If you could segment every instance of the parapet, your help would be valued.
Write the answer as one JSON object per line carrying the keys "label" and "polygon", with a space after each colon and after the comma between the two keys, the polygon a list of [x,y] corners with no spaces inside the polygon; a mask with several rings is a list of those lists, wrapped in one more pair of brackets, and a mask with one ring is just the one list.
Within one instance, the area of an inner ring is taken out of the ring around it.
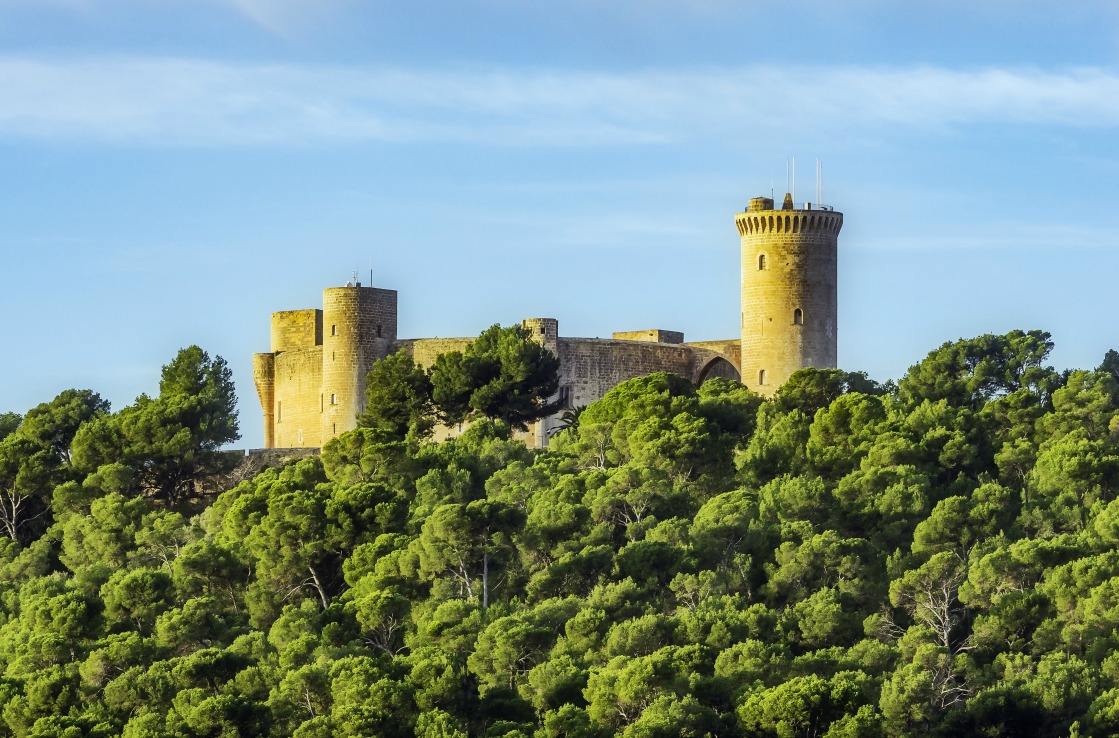
{"label": "parapet", "polygon": [[681,332],[658,329],[650,329],[648,330],[613,332],[611,337],[616,340],[623,340],[649,342],[669,344],[683,344],[685,335]]}
{"label": "parapet", "polygon": [[735,216],[736,226],[741,237],[760,235],[767,236],[771,234],[819,234],[831,237],[839,233],[843,224],[843,214],[831,207],[817,203],[803,203],[803,207],[797,207],[793,202],[790,194],[786,194],[782,209],[775,211],[773,208],[774,200],[764,197],[751,198],[749,208]]}

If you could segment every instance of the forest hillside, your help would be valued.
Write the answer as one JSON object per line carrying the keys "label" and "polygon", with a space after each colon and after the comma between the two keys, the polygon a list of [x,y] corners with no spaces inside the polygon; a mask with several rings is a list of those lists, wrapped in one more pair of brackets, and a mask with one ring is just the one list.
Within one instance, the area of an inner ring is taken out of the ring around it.
{"label": "forest hillside", "polygon": [[506,421],[478,419],[456,440],[428,442],[408,411],[393,425],[360,428],[328,443],[320,456],[264,471],[214,496],[200,495],[198,480],[221,470],[221,447],[238,436],[226,364],[193,346],[164,368],[159,395],[114,412],[94,392],[70,390],[21,416],[0,416],[0,736],[157,738],[248,736],[432,738],[578,738],[974,736],[1113,736],[1119,729],[1119,354],[1110,351],[1095,370],[1059,372],[1048,366],[1049,335],[1019,331],[944,344],[889,385],[839,370],[802,370],[768,401],[725,379],[695,386],[664,373],[626,382],[578,414],[542,453],[514,441]]}

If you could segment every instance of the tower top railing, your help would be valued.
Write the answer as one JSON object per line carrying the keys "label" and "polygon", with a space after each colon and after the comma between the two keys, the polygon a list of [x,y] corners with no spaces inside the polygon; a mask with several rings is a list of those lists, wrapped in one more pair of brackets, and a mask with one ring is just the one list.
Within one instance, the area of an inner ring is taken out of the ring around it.
{"label": "tower top railing", "polygon": [[835,207],[819,203],[805,202],[802,207],[785,207],[777,208],[773,206],[773,202],[770,198],[763,198],[769,202],[766,204],[757,204],[755,201],[762,198],[756,198],[744,208],[743,212],[768,212],[786,210],[797,210],[812,211],[835,212]]}

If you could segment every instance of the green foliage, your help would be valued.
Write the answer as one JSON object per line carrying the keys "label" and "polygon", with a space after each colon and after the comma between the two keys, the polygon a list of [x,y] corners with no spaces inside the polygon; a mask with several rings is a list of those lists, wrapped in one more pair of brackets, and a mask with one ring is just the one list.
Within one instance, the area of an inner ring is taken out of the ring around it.
{"label": "green foliage", "polygon": [[198,479],[223,469],[224,460],[218,451],[223,445],[239,438],[235,392],[229,368],[221,357],[212,358],[197,345],[181,349],[171,362],[163,367],[158,398],[140,396],[134,404],[111,416],[103,415],[83,425],[77,432],[73,440],[75,466],[88,474],[104,464],[123,463],[135,470],[138,486],[152,496],[174,503],[191,494]]}
{"label": "green foliage", "polygon": [[503,327],[495,325],[487,329],[462,352],[452,352],[439,355],[431,368],[430,377],[432,396],[441,420],[448,425],[455,425],[470,417],[487,417],[501,420],[516,428],[524,429],[528,422],[556,413],[560,406],[558,402],[549,400],[559,391],[558,376],[559,362],[555,355],[533,340],[530,333],[521,326]]}
{"label": "green foliage", "polygon": [[366,386],[366,409],[358,418],[359,427],[384,431],[394,437],[403,438],[410,434],[415,437],[422,437],[431,432],[433,408],[433,383],[421,366],[417,366],[411,358],[402,351],[374,363],[367,375]]}
{"label": "green foliage", "polygon": [[231,433],[225,364],[189,349],[165,369],[160,394],[114,414],[90,391],[68,391],[20,416],[0,416],[0,610],[0,735],[175,737],[261,735],[324,738],[339,736],[719,737],[1108,736],[1119,728],[1119,354],[1108,354],[1099,370],[1058,375],[1043,365],[1050,347],[1046,334],[1017,332],[946,344],[912,369],[894,389],[839,370],[804,370],[767,401],[734,382],[714,380],[697,389],[680,377],[660,373],[623,383],[586,409],[541,453],[511,438],[523,408],[501,372],[525,363],[526,335],[495,329],[478,348],[443,361],[443,400],[474,421],[456,438],[437,444],[424,435],[432,416],[423,373],[400,355],[379,363],[363,427],[332,440],[320,456],[265,471],[192,508],[182,504]]}

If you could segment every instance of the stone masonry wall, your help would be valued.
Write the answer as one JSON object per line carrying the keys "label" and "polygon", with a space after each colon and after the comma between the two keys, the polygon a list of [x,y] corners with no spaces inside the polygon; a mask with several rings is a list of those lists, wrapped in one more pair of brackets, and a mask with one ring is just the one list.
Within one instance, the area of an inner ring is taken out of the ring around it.
{"label": "stone masonry wall", "polygon": [[323,349],[319,346],[300,350],[285,351],[275,355],[274,410],[274,445],[279,448],[318,447],[322,445],[321,424],[323,404],[322,385]]}
{"label": "stone masonry wall", "polygon": [[313,347],[322,344],[322,311],[317,309],[307,309],[271,313],[271,352],[279,352]]}
{"label": "stone masonry wall", "polygon": [[622,340],[639,341],[674,344],[680,344],[684,342],[684,336],[683,332],[655,329],[648,330],[613,332],[611,337],[616,340]]}
{"label": "stone masonry wall", "polygon": [[587,405],[600,398],[609,390],[626,380],[660,371],[669,371],[691,378],[695,359],[693,351],[685,346],[632,341],[560,337],[560,387],[566,387],[571,406]]}
{"label": "stone masonry wall", "polygon": [[[741,366],[741,337],[736,338],[711,341],[689,342],[685,343],[686,346],[710,351],[725,357],[736,369]],[[740,378],[736,376],[735,379]]]}
{"label": "stone masonry wall", "polygon": [[440,338],[406,339],[398,340],[391,348],[392,353],[402,350],[417,364],[424,367],[430,367],[434,362],[437,356],[442,353],[465,350],[467,344],[474,340],[473,338],[454,337],[456,338]]}

